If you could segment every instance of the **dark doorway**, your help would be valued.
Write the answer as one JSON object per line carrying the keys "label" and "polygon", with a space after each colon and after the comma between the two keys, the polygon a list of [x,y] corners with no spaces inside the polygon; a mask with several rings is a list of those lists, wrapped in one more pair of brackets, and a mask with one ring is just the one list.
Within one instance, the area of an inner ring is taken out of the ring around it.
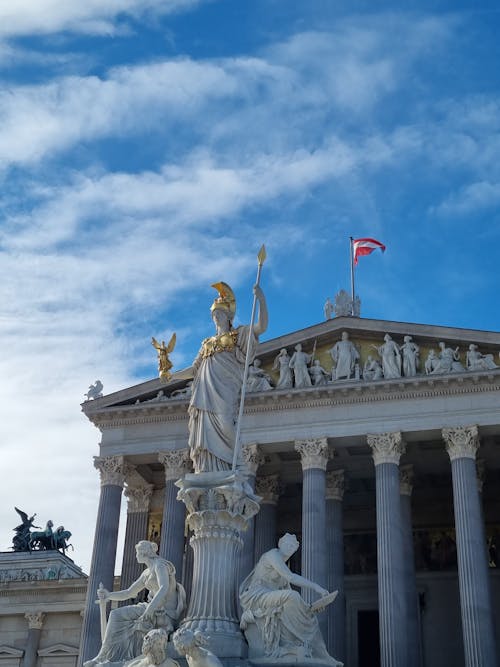
{"label": "dark doorway", "polygon": [[380,667],[379,622],[379,615],[377,610],[365,610],[363,611],[358,611],[358,667]]}

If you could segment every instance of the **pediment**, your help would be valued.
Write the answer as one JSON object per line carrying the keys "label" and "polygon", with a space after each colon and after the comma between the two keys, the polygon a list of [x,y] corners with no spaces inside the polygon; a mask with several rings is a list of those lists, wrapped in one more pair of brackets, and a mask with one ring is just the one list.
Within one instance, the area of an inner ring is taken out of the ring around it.
{"label": "pediment", "polygon": [[24,651],[5,645],[0,645],[0,659],[9,657],[12,658],[20,658],[24,655]]}
{"label": "pediment", "polygon": [[[443,342],[447,348],[458,349],[458,354],[466,374],[466,354],[470,344],[476,345],[479,352],[484,355],[490,355],[495,365],[500,366],[500,333],[478,330],[342,316],[263,342],[258,347],[257,356],[261,361],[263,370],[271,376],[273,385],[277,382],[280,372],[273,367],[278,352],[285,348],[290,356],[299,342],[305,353],[312,353],[330,375],[334,364],[330,351],[345,331],[359,352],[359,380],[363,382],[363,368],[369,355],[380,359],[376,349],[384,343],[384,335],[389,334],[396,344],[402,346],[404,336],[410,336],[420,349],[420,364],[418,374],[425,377],[425,361],[432,349],[439,356],[439,343]],[[134,405],[139,409],[150,408],[155,411],[160,410],[165,406],[169,409],[178,408],[187,403],[189,396],[187,385],[193,375],[190,367],[173,374],[171,381],[165,384],[156,378],[83,404],[82,409],[92,421],[94,415],[123,408],[129,409]]]}
{"label": "pediment", "polygon": [[46,656],[55,657],[76,656],[80,653],[78,647],[68,645],[61,643],[59,643],[46,648],[38,650],[38,655],[41,657],[48,657]]}

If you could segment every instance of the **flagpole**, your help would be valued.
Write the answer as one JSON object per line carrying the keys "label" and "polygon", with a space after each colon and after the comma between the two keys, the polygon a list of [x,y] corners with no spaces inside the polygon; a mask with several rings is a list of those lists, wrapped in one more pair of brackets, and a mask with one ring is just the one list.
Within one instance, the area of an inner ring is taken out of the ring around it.
{"label": "flagpole", "polygon": [[[233,456],[232,471],[236,471],[237,464],[240,448],[240,439],[241,425],[243,413],[246,390],[246,385],[250,360],[250,352],[251,342],[253,335],[253,329],[256,311],[257,296],[254,293],[251,315],[251,319],[249,327],[249,332],[246,352],[242,386],[241,391],[239,411],[237,421],[234,448]],[[256,285],[259,287],[262,268],[264,262],[266,258],[265,246],[263,244],[257,256],[258,261],[258,265],[256,281]]]}
{"label": "flagpole", "polygon": [[353,250],[353,238],[351,235],[350,240],[350,260],[351,282],[351,315],[354,315],[355,289],[354,278],[354,273]]}

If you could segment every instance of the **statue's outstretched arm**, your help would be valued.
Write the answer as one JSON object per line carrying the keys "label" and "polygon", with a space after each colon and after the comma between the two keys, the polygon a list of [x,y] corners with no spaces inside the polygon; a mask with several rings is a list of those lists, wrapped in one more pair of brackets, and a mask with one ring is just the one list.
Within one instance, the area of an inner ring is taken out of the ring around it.
{"label": "statue's outstretched arm", "polygon": [[273,566],[283,578],[293,585],[302,588],[308,588],[316,591],[319,595],[324,596],[328,594],[328,591],[317,584],[300,575],[293,573],[283,561],[281,557],[275,552],[272,554]]}
{"label": "statue's outstretched arm", "polygon": [[118,591],[109,592],[107,599],[111,600],[122,601],[130,599],[136,597],[145,587],[143,580],[141,575],[137,580],[130,585],[130,587],[124,590]]}
{"label": "statue's outstretched arm", "polygon": [[257,321],[254,326],[254,332],[257,337],[266,331],[268,326],[268,312],[266,300],[263,292],[259,285],[255,285],[253,289],[254,294],[259,302],[259,316]]}

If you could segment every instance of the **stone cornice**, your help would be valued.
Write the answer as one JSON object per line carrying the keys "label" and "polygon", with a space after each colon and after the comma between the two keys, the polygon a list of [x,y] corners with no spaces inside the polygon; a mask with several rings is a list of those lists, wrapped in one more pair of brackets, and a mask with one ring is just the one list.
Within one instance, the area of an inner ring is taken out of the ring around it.
{"label": "stone cornice", "polygon": [[143,513],[148,511],[151,497],[153,492],[153,485],[147,483],[139,485],[127,485],[124,490],[124,493],[128,501],[127,508],[127,512],[130,513],[142,512]]}
{"label": "stone cornice", "polygon": [[158,459],[165,469],[165,481],[167,482],[178,479],[192,470],[192,463],[190,458],[188,449],[178,449],[176,450],[167,450],[162,452],[158,452]]}
{"label": "stone cornice", "polygon": [[372,434],[367,434],[367,440],[368,444],[372,450],[372,454],[375,466],[387,463],[399,465],[400,456],[405,452],[405,444],[403,440],[401,432],[388,432],[390,433]]}
{"label": "stone cornice", "polygon": [[326,470],[326,467],[331,454],[328,445],[327,437],[315,438],[299,440],[295,441],[294,449],[300,454],[302,468],[304,471],[310,469],[317,469]]}
{"label": "stone cornice", "polygon": [[[360,381],[340,381],[336,384],[305,389],[296,389],[276,390],[247,395],[245,406],[245,414],[255,414],[276,411],[373,403],[378,402],[450,397],[473,394],[496,392],[500,391],[500,370],[451,374],[450,375],[422,376],[368,382]],[[179,421],[187,421],[188,400],[171,399],[152,406],[146,403],[103,408],[87,415],[94,425],[101,430],[113,429],[133,425]]]}
{"label": "stone cornice", "polygon": [[327,500],[333,500],[342,501],[343,499],[345,488],[345,478],[343,468],[338,470],[333,470],[326,473],[326,493],[325,495]]}
{"label": "stone cornice", "polygon": [[251,475],[255,476],[259,467],[266,461],[257,443],[250,443],[242,447],[242,457]]}
{"label": "stone cornice", "polygon": [[442,429],[442,435],[445,442],[446,449],[449,455],[451,461],[462,458],[469,458],[475,460],[477,451],[479,447],[479,433],[477,424],[468,426],[452,428],[446,428]]}

